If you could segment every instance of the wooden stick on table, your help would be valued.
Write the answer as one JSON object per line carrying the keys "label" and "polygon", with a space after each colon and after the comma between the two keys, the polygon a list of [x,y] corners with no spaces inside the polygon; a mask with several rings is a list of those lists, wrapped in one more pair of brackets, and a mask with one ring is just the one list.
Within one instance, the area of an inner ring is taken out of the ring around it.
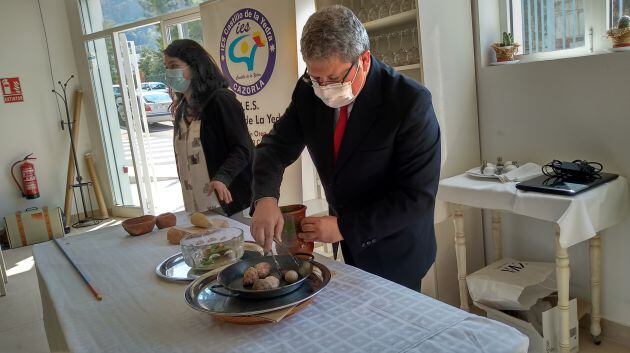
{"label": "wooden stick on table", "polygon": [[[66,226],[69,226],[72,222],[71,211],[72,213],[72,189],[71,185],[74,184],[75,172],[73,158],[74,158],[72,148],[70,148],[68,162],[67,178],[66,187],[66,191],[64,207]],[[72,126],[73,140],[78,142],[80,115],[83,91],[77,90],[74,97],[74,106]]]}
{"label": "wooden stick on table", "polygon": [[86,153],[84,156],[85,162],[90,176],[100,212],[101,218],[106,220],[109,216],[100,185],[97,173],[96,173],[91,153]]}
{"label": "wooden stick on table", "polygon": [[53,241],[57,246],[69,262],[74,268],[81,277],[95,298],[96,300],[101,301],[102,297],[96,290],[92,285],[87,278],[83,273],[77,266],[71,258],[66,252],[61,245],[58,240],[59,239],[54,238]]}

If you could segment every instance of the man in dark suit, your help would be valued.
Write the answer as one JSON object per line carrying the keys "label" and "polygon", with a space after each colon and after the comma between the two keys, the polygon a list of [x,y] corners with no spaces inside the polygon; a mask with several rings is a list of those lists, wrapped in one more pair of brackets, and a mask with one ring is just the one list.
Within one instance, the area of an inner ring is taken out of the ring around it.
{"label": "man in dark suit", "polygon": [[301,40],[301,50],[308,70],[296,85],[291,102],[285,113],[257,147],[254,168],[254,191],[255,209],[252,221],[252,235],[269,250],[274,236],[279,239],[283,224],[277,202],[284,169],[297,159],[305,146],[308,150],[320,176],[331,211],[331,216],[304,218],[301,236],[304,240],[331,243],[340,242],[345,261],[349,264],[416,290],[420,289],[420,281],[434,261],[436,250],[433,219],[435,198],[439,179],[440,163],[440,132],[428,90],[372,57],[369,50],[369,40],[365,28],[349,9],[337,5],[319,10],[308,19]]}

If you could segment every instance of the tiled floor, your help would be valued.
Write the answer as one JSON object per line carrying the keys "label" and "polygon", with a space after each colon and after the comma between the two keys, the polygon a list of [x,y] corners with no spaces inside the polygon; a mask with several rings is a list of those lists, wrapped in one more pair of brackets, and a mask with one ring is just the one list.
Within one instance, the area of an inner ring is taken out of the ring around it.
{"label": "tiled floor", "polygon": [[[16,249],[7,250],[3,252],[8,271],[7,297],[0,297],[0,353],[49,353],[42,317],[42,311],[39,290],[30,246]],[[580,337],[580,353],[630,353],[630,350],[609,340],[604,340],[601,346],[595,346],[591,341],[588,332],[582,331]],[[105,226],[119,223],[119,220],[110,220]],[[80,232],[74,231],[74,236]]]}

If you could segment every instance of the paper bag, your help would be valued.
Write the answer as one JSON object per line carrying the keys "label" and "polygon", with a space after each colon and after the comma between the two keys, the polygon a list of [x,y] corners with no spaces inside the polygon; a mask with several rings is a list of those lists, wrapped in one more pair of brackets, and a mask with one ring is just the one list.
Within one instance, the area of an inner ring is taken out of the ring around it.
{"label": "paper bag", "polygon": [[547,296],[557,290],[555,279],[555,263],[528,262],[507,258],[498,261],[468,276],[467,283],[471,297],[475,301],[500,310],[529,310],[538,300]]}

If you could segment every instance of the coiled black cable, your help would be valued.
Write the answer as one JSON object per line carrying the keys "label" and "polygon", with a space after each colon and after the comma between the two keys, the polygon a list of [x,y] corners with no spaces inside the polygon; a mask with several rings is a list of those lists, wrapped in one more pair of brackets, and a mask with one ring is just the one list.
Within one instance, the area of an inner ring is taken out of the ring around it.
{"label": "coiled black cable", "polygon": [[541,167],[543,174],[549,177],[567,179],[597,179],[601,177],[599,173],[603,170],[603,164],[596,162],[591,162],[583,160],[575,160],[572,162],[564,162],[557,160],[555,160]]}

